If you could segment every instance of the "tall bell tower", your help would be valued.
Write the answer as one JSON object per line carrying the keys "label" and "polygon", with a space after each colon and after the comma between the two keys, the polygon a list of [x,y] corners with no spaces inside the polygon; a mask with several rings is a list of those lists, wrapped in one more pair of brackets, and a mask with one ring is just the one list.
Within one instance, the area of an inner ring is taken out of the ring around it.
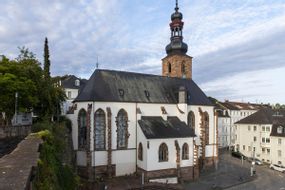
{"label": "tall bell tower", "polygon": [[170,26],[171,34],[170,43],[166,46],[166,50],[167,56],[162,59],[162,75],[165,76],[192,79],[192,57],[187,55],[186,53],[187,53],[188,48],[187,44],[183,42],[183,32],[182,34],[184,24],[182,20],[183,18],[183,14],[178,11],[179,9],[178,4],[178,0],[176,0],[175,12],[171,15],[171,21]]}

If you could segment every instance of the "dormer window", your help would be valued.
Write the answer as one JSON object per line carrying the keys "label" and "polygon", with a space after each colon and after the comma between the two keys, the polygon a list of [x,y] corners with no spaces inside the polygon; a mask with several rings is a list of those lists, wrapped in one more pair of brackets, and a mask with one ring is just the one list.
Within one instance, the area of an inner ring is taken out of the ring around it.
{"label": "dormer window", "polygon": [[284,133],[283,132],[283,127],[281,126],[280,125],[277,129],[277,133],[280,134]]}
{"label": "dormer window", "polygon": [[150,96],[150,95],[149,91],[146,90],[144,91],[147,98],[151,97]]}
{"label": "dormer window", "polygon": [[80,86],[80,82],[77,78],[75,81],[75,86]]}
{"label": "dormer window", "polygon": [[118,89],[119,93],[119,94],[122,98],[124,95],[124,90],[122,89]]}

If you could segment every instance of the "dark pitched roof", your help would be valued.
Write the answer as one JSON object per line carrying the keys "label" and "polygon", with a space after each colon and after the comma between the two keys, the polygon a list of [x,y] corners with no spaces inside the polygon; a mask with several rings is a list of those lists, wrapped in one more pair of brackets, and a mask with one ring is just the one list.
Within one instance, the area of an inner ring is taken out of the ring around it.
{"label": "dark pitched roof", "polygon": [[[87,82],[87,80],[85,79],[81,79],[73,75],[68,75],[70,76],[65,77],[62,81],[61,83],[62,87],[66,88],[77,89],[81,89]],[[79,80],[80,82],[79,86],[76,86],[75,83],[76,80]]]}
{"label": "dark pitched roof", "polygon": [[272,120],[273,110],[271,109],[262,109],[249,116],[235,123],[236,124],[272,124]]}
{"label": "dark pitched roof", "polygon": [[[273,124],[270,136],[281,137],[285,137],[285,121],[284,123],[274,124]],[[281,127],[279,126],[283,127],[282,130],[282,132],[280,133],[277,132],[278,127]]]}
{"label": "dark pitched roof", "polygon": [[264,108],[245,118],[235,123],[236,124],[274,124],[285,123],[285,111],[283,110],[273,110],[268,108]]}
{"label": "dark pitched roof", "polygon": [[258,110],[264,108],[268,108],[269,105],[263,104],[257,104],[240,102],[234,102],[226,101],[224,102],[220,102],[221,105],[228,109],[233,110]]}
{"label": "dark pitched roof", "polygon": [[178,93],[179,87],[184,86],[187,91],[188,95],[188,104],[195,105],[212,105],[206,96],[193,80],[189,79],[174,78],[155,75],[127,72],[120,71],[102,70],[97,69],[90,78],[82,91],[75,100],[75,102],[82,101],[94,101],[129,102],[152,103],[178,103]]}
{"label": "dark pitched roof", "polygon": [[155,117],[147,116],[142,116],[140,120],[138,122],[144,134],[147,139],[154,139],[175,138],[195,137],[195,133],[193,129],[194,128],[188,127],[186,123],[181,121],[178,117],[168,117],[166,121],[163,118],[159,116]]}

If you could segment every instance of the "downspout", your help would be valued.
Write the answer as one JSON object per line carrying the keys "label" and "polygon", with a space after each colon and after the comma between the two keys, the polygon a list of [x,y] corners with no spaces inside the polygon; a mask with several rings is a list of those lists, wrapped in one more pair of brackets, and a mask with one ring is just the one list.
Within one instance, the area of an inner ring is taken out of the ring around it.
{"label": "downspout", "polygon": [[[95,165],[96,167],[95,160],[96,160],[95,157],[95,142],[94,144],[95,140],[95,125],[94,121],[95,123],[94,112],[95,108],[94,107],[95,102],[93,102],[92,110],[93,122],[93,142],[92,140],[93,144],[93,148],[94,156],[94,160],[93,158],[94,162],[93,161],[94,165],[94,182],[96,178],[96,174]],[[91,153],[91,157],[92,159],[92,155]],[[92,167],[92,162],[91,165]]]}
{"label": "downspout", "polygon": [[138,139],[137,130],[137,121],[138,123],[137,118],[137,103],[136,101],[135,107],[136,111],[135,109],[135,119],[136,125],[135,123],[136,137],[136,146],[135,144],[136,148],[136,160],[135,158],[136,164],[136,174],[137,172],[137,166],[138,168],[137,163],[138,154],[137,145],[137,137]]}
{"label": "downspout", "polygon": [[214,149],[215,143],[214,144],[215,140],[215,130],[216,122],[215,124],[216,120],[216,116],[215,111],[213,108],[214,115],[213,122],[214,120],[213,133],[213,141],[212,145],[213,143],[212,148],[212,161],[214,165],[214,151],[215,153]]}

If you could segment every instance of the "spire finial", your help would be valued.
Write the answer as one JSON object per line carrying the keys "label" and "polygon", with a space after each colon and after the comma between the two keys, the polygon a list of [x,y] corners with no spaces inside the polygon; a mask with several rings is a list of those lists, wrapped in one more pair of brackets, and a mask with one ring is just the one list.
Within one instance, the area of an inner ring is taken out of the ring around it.
{"label": "spire finial", "polygon": [[179,9],[178,4],[178,0],[176,0],[176,4],[175,11],[177,12]]}

